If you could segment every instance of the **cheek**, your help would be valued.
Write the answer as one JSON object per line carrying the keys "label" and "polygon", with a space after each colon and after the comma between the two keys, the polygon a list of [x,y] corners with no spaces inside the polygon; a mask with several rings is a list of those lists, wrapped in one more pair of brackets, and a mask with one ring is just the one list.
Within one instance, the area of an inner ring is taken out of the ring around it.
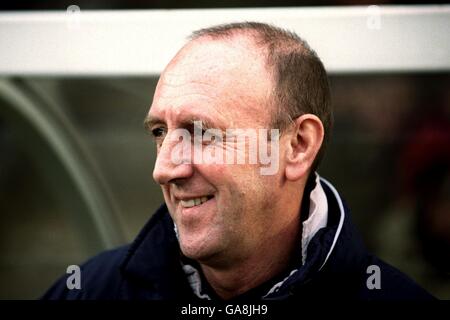
{"label": "cheek", "polygon": [[223,211],[225,216],[229,210],[234,211],[234,208],[242,206],[245,191],[249,182],[249,169],[243,165],[217,164],[215,165],[203,165],[197,169],[205,180],[216,189],[218,198],[217,204],[219,211]]}
{"label": "cheek", "polygon": [[218,192],[219,198],[218,206],[221,211],[227,212],[228,210],[235,211],[240,211],[244,209],[248,209],[256,205],[261,205],[261,202],[266,202],[268,193],[271,184],[275,187],[274,176],[261,176],[258,165],[242,164],[216,164],[214,165],[201,165],[196,168],[201,175],[209,184],[213,185]]}
{"label": "cheek", "polygon": [[229,178],[232,174],[231,166],[226,164],[201,164],[196,166],[196,170],[204,180],[211,185],[218,189],[224,185],[231,179]]}

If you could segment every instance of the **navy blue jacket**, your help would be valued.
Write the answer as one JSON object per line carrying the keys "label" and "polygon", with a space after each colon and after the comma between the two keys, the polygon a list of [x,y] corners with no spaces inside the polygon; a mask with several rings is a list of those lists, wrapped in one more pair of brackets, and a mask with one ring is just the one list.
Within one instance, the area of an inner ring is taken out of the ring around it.
{"label": "navy blue jacket", "polygon": [[[279,289],[266,298],[271,300],[298,299],[353,299],[366,300],[417,299],[429,299],[433,297],[398,270],[368,252],[364,247],[350,220],[349,211],[334,188],[327,182],[322,179],[321,183],[328,201],[328,219],[327,226],[319,230],[308,244],[306,264],[299,266],[299,270],[285,281]],[[194,295],[180,264],[180,250],[173,226],[173,222],[165,205],[162,205],[148,222],[133,243],[114,250],[104,252],[91,259],[81,266],[81,289],[67,289],[66,280],[69,275],[63,275],[46,293],[42,299],[141,299],[194,301],[198,298]],[[372,265],[379,267],[381,289],[369,288],[367,281],[372,274],[367,268]]]}

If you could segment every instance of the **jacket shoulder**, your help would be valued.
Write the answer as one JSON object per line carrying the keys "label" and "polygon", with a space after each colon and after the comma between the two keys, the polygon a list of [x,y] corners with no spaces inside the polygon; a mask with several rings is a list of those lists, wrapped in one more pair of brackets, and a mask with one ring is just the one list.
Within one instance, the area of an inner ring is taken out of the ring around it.
{"label": "jacket shoulder", "polygon": [[127,254],[130,245],[126,245],[115,249],[102,252],[88,260],[80,266],[80,289],[69,289],[66,282],[73,273],[65,274],[59,278],[41,298],[45,300],[68,300],[101,299],[117,299],[120,288],[123,278],[120,266]]}

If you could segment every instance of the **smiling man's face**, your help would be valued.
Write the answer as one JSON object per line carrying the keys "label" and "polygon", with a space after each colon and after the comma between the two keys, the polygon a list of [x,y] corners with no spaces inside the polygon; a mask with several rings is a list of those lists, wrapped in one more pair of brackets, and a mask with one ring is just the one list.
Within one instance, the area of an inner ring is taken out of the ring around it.
{"label": "smiling man's face", "polygon": [[[225,40],[197,39],[183,48],[164,71],[158,83],[148,118],[149,129],[155,135],[158,153],[153,174],[155,181],[161,185],[167,207],[178,229],[180,245],[183,254],[193,259],[222,266],[243,258],[263,242],[270,238],[272,231],[276,233],[277,213],[282,204],[278,203],[283,179],[282,168],[273,175],[261,176],[259,164],[221,164],[191,163],[174,164],[172,154],[175,143],[168,137],[177,129],[185,129],[193,133],[192,122],[200,121],[209,127],[222,130],[237,128],[269,128],[271,122],[270,101],[273,85],[273,81],[264,61],[251,41],[241,36],[231,43]],[[226,141],[214,146],[225,153],[242,151],[236,142]]]}

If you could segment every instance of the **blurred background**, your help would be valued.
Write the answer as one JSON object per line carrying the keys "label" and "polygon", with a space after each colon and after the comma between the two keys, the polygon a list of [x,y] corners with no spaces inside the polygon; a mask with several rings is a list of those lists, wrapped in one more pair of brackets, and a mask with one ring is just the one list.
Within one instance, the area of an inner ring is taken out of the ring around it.
{"label": "blurred background", "polygon": [[[0,73],[0,299],[33,299],[38,297],[72,264],[79,264],[97,252],[131,241],[163,200],[159,187],[152,180],[155,151],[152,141],[141,125],[151,103],[158,75],[124,76],[113,75],[89,76],[30,74],[4,74]],[[330,77],[335,116],[332,141],[319,172],[334,184],[351,207],[353,218],[370,250],[406,273],[439,298],[450,299],[450,73],[449,68],[441,70],[414,70],[371,72],[331,72]],[[214,5],[203,1],[97,1],[23,1],[19,2],[5,1],[0,4],[3,13],[20,11],[63,10],[74,4],[84,9],[155,9],[174,8],[302,6],[318,5],[310,1],[216,1]],[[351,6],[354,1],[320,1],[323,6]],[[380,4],[416,4],[421,2],[384,1]]]}

